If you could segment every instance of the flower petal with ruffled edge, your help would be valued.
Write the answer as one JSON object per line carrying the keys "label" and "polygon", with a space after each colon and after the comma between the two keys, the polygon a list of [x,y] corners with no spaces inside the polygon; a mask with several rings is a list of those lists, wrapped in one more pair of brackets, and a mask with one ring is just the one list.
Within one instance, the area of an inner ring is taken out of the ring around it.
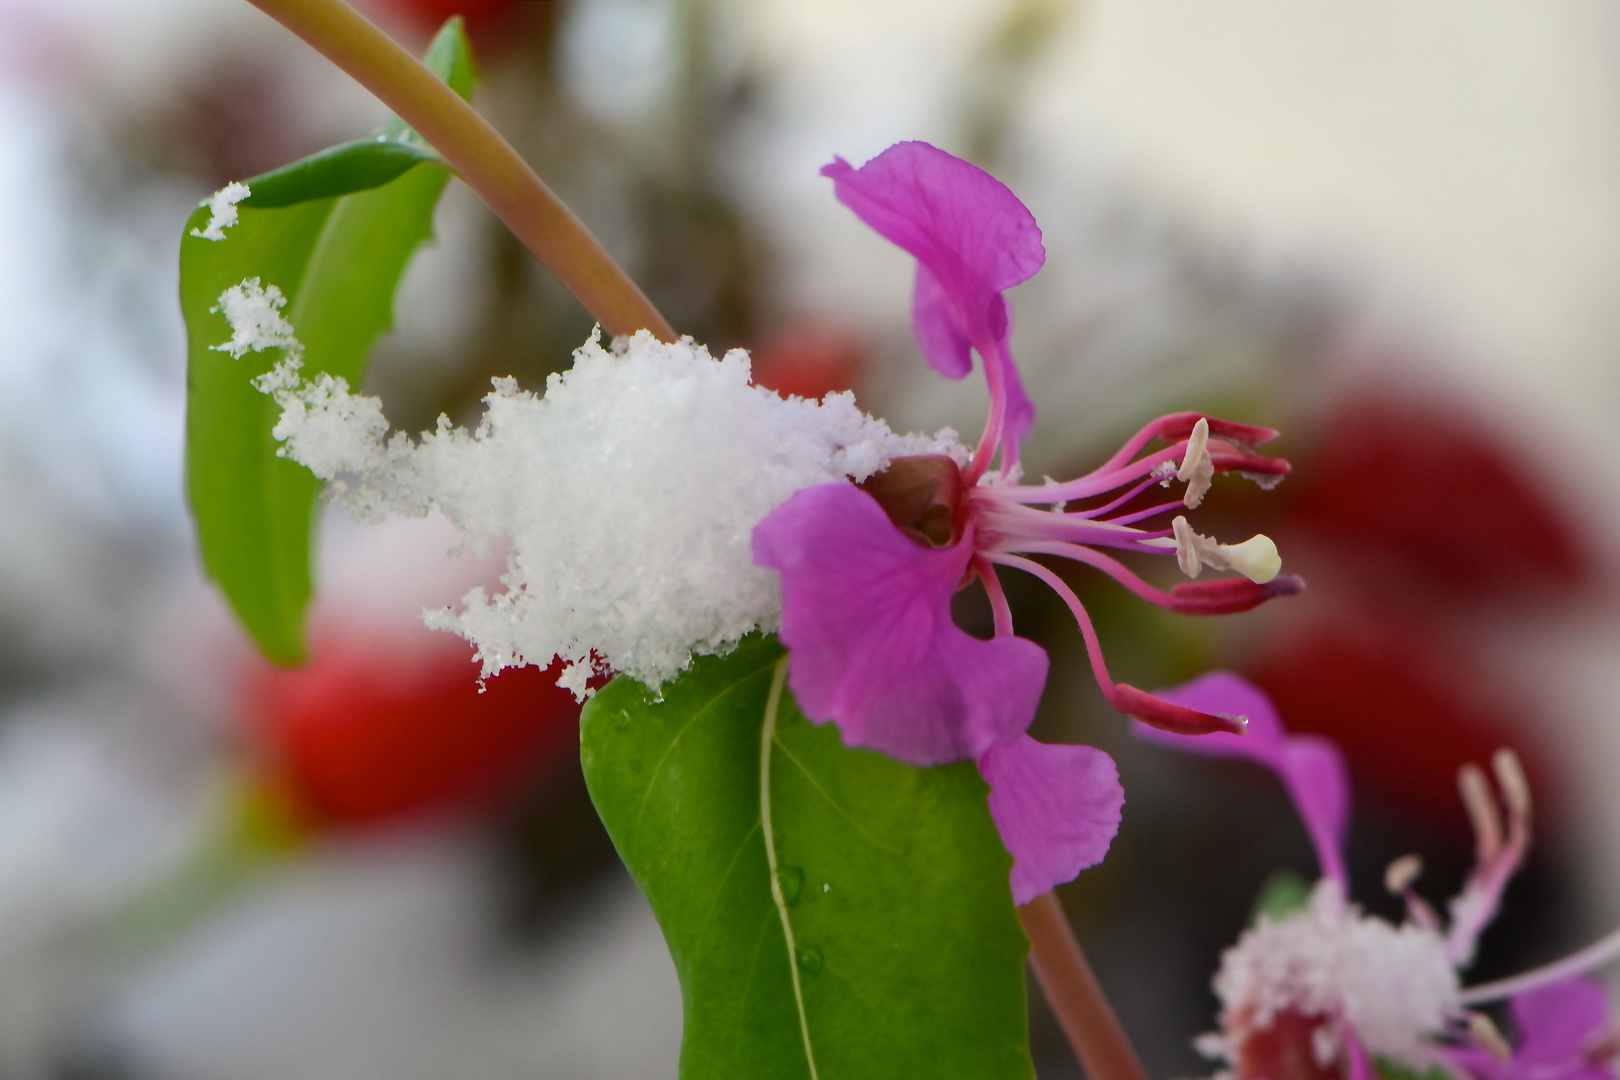
{"label": "flower petal with ruffled edge", "polygon": [[878,233],[919,259],[913,298],[913,328],[928,363],[944,376],[960,380],[970,369],[969,345],[978,349],[987,364],[1000,364],[1006,385],[1006,438],[1013,444],[1033,427],[1035,412],[1005,346],[1010,321],[1002,292],[1032,277],[1045,262],[1045,250],[1033,215],[1005,185],[983,170],[926,143],[914,141],[895,144],[857,169],[838,157],[821,172],[835,181],[837,197]]}
{"label": "flower petal with ruffled edge", "polygon": [[973,555],[971,531],[950,547],[928,548],[906,537],[871,496],[845,483],[803,489],[771,512],[753,531],[754,562],[780,572],[783,599],[782,640],[789,650],[789,684],[804,715],[814,722],[836,721],[846,745],[872,748],[911,765],[930,766],[978,756],[993,746],[1011,742],[1028,729],[1044,687],[1048,663],[1041,647],[1011,634],[986,641],[969,636],[951,621],[951,600]]}
{"label": "flower petal with ruffled edge", "polygon": [[1010,745],[993,747],[978,757],[979,770],[990,786],[989,809],[1005,846],[1015,859],[1010,881],[1016,905],[1023,905],[1103,860],[1119,828],[1124,795],[1113,760],[1105,753],[1091,746],[1041,743],[1025,735]]}
{"label": "flower petal with ruffled edge", "polygon": [[1340,750],[1330,740],[1317,736],[1288,736],[1271,701],[1259,688],[1230,672],[1212,672],[1184,685],[1157,692],[1157,696],[1172,703],[1208,713],[1247,716],[1247,734],[1179,735],[1133,722],[1134,733],[1145,740],[1206,756],[1239,758],[1260,764],[1272,770],[1282,780],[1311,838],[1324,876],[1346,885],[1343,852],[1350,807],[1349,778]]}

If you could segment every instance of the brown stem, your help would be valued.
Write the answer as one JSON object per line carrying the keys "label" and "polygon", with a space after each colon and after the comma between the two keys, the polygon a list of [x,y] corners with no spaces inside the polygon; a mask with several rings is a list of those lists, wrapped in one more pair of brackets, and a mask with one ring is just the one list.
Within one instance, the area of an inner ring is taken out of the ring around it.
{"label": "brown stem", "polygon": [[1049,892],[1018,909],[1019,918],[1031,943],[1030,961],[1047,1001],[1090,1080],[1147,1080],[1147,1075],[1087,963],[1055,893]]}
{"label": "brown stem", "polygon": [[253,4],[296,34],[370,91],[425,138],[541,262],[613,336],[646,328],[664,341],[674,341],[675,332],[585,227],[495,130],[480,115],[416,59],[340,0],[250,0]]}

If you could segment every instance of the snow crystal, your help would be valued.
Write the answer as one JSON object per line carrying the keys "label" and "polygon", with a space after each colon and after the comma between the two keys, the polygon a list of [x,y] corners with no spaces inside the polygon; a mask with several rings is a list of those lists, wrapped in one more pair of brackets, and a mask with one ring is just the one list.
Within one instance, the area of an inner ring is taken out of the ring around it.
{"label": "snow crystal", "polygon": [[1227,1017],[1246,1016],[1251,1029],[1266,1028],[1277,1014],[1289,1009],[1308,1016],[1340,1017],[1354,1031],[1369,1053],[1389,1057],[1420,1068],[1426,1061],[1424,1037],[1442,1030],[1446,1017],[1458,1009],[1458,979],[1439,933],[1411,923],[1399,926],[1363,915],[1357,906],[1347,903],[1335,883],[1322,881],[1306,907],[1280,920],[1263,916],[1224,955],[1214,985]]}
{"label": "snow crystal", "polygon": [[464,611],[426,612],[429,625],[460,632],[476,645],[486,676],[511,665],[566,663],[561,683],[583,698],[591,673],[620,670],[655,688],[685,669],[694,654],[724,653],[752,629],[775,630],[781,609],[777,574],[752,564],[751,530],[769,511],[800,489],[827,482],[865,479],[897,456],[946,452],[965,462],[967,452],[948,429],[933,437],[895,435],[884,422],[859,412],[850,393],[830,394],[820,402],[788,398],[751,385],[748,355],[736,349],[717,361],[691,339],[665,345],[644,331],[608,350],[596,334],[575,352],[572,370],[549,377],[544,397],[520,390],[512,380],[496,380],[477,431],[453,428],[446,418],[418,439],[392,434],[377,399],[354,395],[341,379],[300,380],[292,363],[261,382],[285,410],[275,430],[285,454],[330,482],[329,490],[361,519],[442,511],[479,553],[500,537],[511,539],[503,591],[493,596],[476,587],[464,597]]}
{"label": "snow crystal", "polygon": [[191,229],[190,236],[213,241],[224,241],[225,229],[237,224],[239,215],[237,204],[248,198],[251,192],[246,183],[232,182],[215,193],[203,203],[210,210],[210,219],[203,230]]}
{"label": "snow crystal", "polygon": [[238,359],[250,351],[260,351],[271,348],[282,348],[293,361],[289,370],[296,371],[302,347],[295,337],[293,327],[280,313],[288,301],[274,283],[263,288],[259,278],[254,277],[223,291],[211,312],[223,312],[232,330],[231,340],[211,347],[215,351],[225,352]]}

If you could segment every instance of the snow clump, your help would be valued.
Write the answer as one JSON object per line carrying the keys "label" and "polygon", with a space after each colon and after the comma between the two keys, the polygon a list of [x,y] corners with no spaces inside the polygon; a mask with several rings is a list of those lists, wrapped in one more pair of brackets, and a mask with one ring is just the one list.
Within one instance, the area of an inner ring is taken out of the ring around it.
{"label": "snow clump", "polygon": [[666,345],[644,331],[604,348],[598,331],[575,352],[572,370],[549,376],[544,396],[522,391],[512,379],[496,379],[477,430],[455,429],[445,417],[418,439],[389,431],[380,402],[323,373],[305,381],[293,356],[259,381],[284,409],[274,432],[283,453],[329,482],[328,491],[361,520],[444,513],[476,554],[501,538],[510,539],[503,593],[474,588],[463,599],[464,609],[424,612],[429,626],[457,631],[475,645],[486,677],[508,666],[565,662],[559,682],[583,699],[590,676],[620,670],[655,688],[687,668],[694,654],[724,654],[752,629],[776,630],[781,602],[777,573],[754,565],[749,543],[754,526],[794,492],[822,483],[865,479],[899,456],[946,452],[964,463],[968,452],[949,428],[932,437],[894,434],[885,422],[860,412],[850,392],[829,394],[821,402],[788,398],[751,385],[748,354],[734,349],[717,361],[690,339]]}
{"label": "snow clump", "polygon": [[190,236],[216,242],[225,240],[225,229],[238,223],[239,215],[237,205],[251,195],[249,186],[240,182],[231,182],[215,193],[203,203],[210,211],[210,219],[203,230],[191,229]]}
{"label": "snow clump", "polygon": [[[1320,881],[1305,907],[1279,920],[1263,915],[1225,954],[1213,984],[1228,1021],[1241,1018],[1242,1025],[1256,1030],[1269,1027],[1274,1017],[1288,1011],[1336,1020],[1353,1031],[1368,1053],[1420,1068],[1432,1063],[1425,1038],[1442,1030],[1448,1017],[1458,1012],[1459,981],[1440,932],[1408,922],[1400,926],[1366,915],[1345,899],[1335,881]],[[1337,1045],[1318,1046],[1318,1060],[1332,1061]]]}

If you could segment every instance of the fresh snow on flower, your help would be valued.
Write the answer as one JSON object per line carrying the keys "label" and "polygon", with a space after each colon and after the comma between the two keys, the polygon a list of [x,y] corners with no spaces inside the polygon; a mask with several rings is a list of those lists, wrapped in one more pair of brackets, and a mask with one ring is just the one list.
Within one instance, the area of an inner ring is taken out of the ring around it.
{"label": "fresh snow on flower", "polygon": [[1441,933],[1412,923],[1396,926],[1384,920],[1363,915],[1358,906],[1347,902],[1334,880],[1319,881],[1306,907],[1279,920],[1263,916],[1224,955],[1214,985],[1227,1017],[1244,1016],[1247,1028],[1264,1029],[1281,1012],[1338,1018],[1353,1031],[1368,1052],[1422,1068],[1431,1058],[1422,1036],[1442,1031],[1447,1018],[1458,1010],[1458,979]]}
{"label": "fresh snow on flower", "polygon": [[[559,682],[583,697],[592,672],[623,671],[654,687],[678,674],[695,654],[724,653],[751,629],[776,630],[782,605],[777,573],[753,564],[749,544],[755,524],[800,489],[836,481],[863,480],[899,456],[942,452],[966,460],[953,432],[900,436],[856,407],[852,393],[830,394],[820,402],[781,397],[751,384],[749,356],[735,349],[717,361],[690,339],[667,345],[642,332],[607,349],[596,334],[575,352],[573,369],[549,377],[544,397],[523,391],[510,379],[496,380],[481,423],[474,432],[452,427],[447,418],[417,440],[389,430],[378,399],[352,394],[345,381],[322,374],[305,382],[293,357],[259,382],[285,410],[273,433],[286,444],[281,452],[330,482],[329,490],[362,520],[441,511],[479,553],[501,538],[510,539],[503,593],[468,592],[463,612],[427,612],[429,625],[459,632],[475,644],[486,675],[529,662],[545,667],[557,655],[568,665]],[[263,322],[232,320],[234,336],[255,340]]]}
{"label": "fresh snow on flower", "polygon": [[280,289],[274,284],[262,288],[260,278],[254,277],[225,290],[211,311],[223,312],[232,330],[231,340],[211,347],[215,351],[226,352],[238,360],[249,351],[260,351],[271,348],[283,348],[294,361],[301,356],[302,347],[294,335],[293,327],[280,313],[287,302]]}
{"label": "fresh snow on flower", "polygon": [[204,202],[210,212],[210,219],[203,230],[193,229],[189,231],[192,237],[213,241],[224,241],[226,229],[237,224],[239,215],[237,204],[248,198],[251,192],[247,184],[239,182],[230,182]]}

